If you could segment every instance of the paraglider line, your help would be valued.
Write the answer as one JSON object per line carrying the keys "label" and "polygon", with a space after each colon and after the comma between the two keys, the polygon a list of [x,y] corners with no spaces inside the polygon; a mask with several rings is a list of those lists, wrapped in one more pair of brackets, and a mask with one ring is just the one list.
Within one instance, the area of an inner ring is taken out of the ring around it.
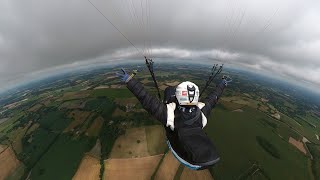
{"label": "paraglider line", "polygon": [[90,0],[87,1],[103,16],[116,30],[130,43],[139,53],[143,55],[139,49],[124,35],[110,20],[95,6]]}

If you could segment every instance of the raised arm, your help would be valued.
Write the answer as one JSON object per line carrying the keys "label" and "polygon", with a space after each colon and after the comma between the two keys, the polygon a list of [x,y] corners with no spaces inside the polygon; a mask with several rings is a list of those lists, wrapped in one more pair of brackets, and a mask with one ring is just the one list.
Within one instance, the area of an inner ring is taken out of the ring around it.
{"label": "raised arm", "polygon": [[221,96],[224,90],[228,83],[232,81],[231,78],[227,77],[229,78],[224,77],[222,81],[217,85],[215,91],[211,93],[206,97],[204,101],[205,105],[202,109],[202,111],[207,118],[210,114],[210,113],[217,103]]}
{"label": "raised arm", "polygon": [[132,78],[127,82],[127,88],[135,95],[142,105],[145,110],[147,111],[157,119],[163,124],[166,125],[167,121],[167,106],[160,101],[160,100],[155,97],[150,95],[144,88],[142,84],[138,81]]}

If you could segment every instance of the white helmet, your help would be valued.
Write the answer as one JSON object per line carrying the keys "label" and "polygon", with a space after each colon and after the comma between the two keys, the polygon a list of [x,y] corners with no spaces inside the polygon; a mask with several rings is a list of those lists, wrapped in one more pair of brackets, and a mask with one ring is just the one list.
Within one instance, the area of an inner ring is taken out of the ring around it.
{"label": "white helmet", "polygon": [[178,85],[175,92],[176,97],[180,105],[196,105],[198,104],[199,96],[199,89],[197,85],[191,82],[187,81],[185,82],[183,82]]}

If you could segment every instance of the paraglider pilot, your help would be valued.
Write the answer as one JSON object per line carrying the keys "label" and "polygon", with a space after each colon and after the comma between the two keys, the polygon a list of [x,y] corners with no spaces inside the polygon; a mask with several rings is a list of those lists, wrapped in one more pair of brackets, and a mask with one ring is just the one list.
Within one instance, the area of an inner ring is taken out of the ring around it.
{"label": "paraglider pilot", "polygon": [[223,78],[221,82],[216,86],[216,90],[208,95],[203,102],[199,102],[199,89],[197,85],[188,81],[180,83],[174,90],[175,99],[171,102],[169,101],[162,102],[156,97],[150,95],[144,88],[142,84],[133,78],[135,74],[129,75],[123,68],[121,73],[116,74],[122,79],[120,80],[126,83],[128,89],[135,95],[142,105],[145,110],[147,111],[163,124],[166,131],[167,143],[174,156],[183,164],[190,169],[195,170],[205,169],[217,163],[220,159],[215,147],[203,130],[207,123],[207,118],[213,108],[214,108],[228,83],[232,81],[230,78]]}

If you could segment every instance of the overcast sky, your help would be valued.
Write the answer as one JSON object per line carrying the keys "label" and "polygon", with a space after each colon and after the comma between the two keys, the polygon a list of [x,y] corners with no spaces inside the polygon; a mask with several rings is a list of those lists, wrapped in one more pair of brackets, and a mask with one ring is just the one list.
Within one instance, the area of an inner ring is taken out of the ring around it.
{"label": "overcast sky", "polygon": [[[227,65],[251,69],[258,72],[263,71],[303,82],[315,87],[320,87],[320,1],[314,0],[209,0],[90,0],[138,49],[139,51],[157,58],[190,59],[219,60]],[[88,0],[30,0],[26,1],[16,0],[0,0],[0,89],[5,89],[17,83],[40,76],[48,72],[58,71],[62,69],[88,65],[94,63],[114,62],[119,59],[129,59],[141,57],[140,53],[93,7]]]}

